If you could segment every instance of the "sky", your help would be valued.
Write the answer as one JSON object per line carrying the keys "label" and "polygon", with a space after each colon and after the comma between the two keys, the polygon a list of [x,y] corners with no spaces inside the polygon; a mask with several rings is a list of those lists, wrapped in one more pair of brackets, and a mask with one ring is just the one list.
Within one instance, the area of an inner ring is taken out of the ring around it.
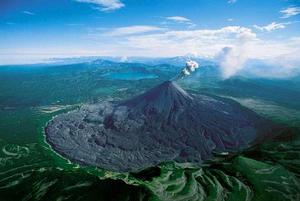
{"label": "sky", "polygon": [[300,0],[294,0],[145,0],[0,0],[0,64],[35,63],[47,58],[60,57],[98,56],[122,56],[170,57],[190,54],[209,59],[219,60],[222,66],[228,69],[225,74],[230,75],[250,59],[255,60],[263,60],[270,64],[278,64],[286,69],[300,67]]}

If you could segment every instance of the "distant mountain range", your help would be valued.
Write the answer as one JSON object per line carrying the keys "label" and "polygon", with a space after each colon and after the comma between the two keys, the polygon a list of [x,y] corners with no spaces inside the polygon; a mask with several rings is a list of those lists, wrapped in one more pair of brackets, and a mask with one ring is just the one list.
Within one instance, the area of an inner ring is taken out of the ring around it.
{"label": "distant mountain range", "polygon": [[[222,77],[222,71],[224,70],[217,61],[205,59],[201,57],[192,55],[184,55],[186,56],[166,57],[120,57],[98,56],[81,57],[59,58],[53,58],[46,60],[42,63],[21,65],[4,65],[8,67],[12,66],[31,67],[59,66],[68,65],[79,65],[82,67],[98,67],[115,68],[130,67],[134,68],[139,67],[143,67],[149,69],[153,68],[162,70],[167,71],[177,71],[184,66],[188,60],[192,60],[197,62],[201,68],[198,71],[203,76],[208,74],[213,76]],[[251,78],[292,78],[299,77],[300,73],[300,68],[292,67],[288,70],[280,65],[270,64],[265,61],[260,60],[251,59],[244,63],[242,68],[235,73],[233,77],[237,76],[241,76]]]}
{"label": "distant mountain range", "polygon": [[210,65],[214,64],[214,62],[200,57],[186,55],[188,56],[181,56],[165,58],[143,57],[105,57],[107,56],[99,57],[95,56],[89,57],[84,57],[62,58],[52,58],[48,60],[49,62],[57,64],[69,64],[80,63],[93,62],[102,63],[106,62],[123,63],[141,63],[149,65],[159,65],[166,64],[176,66],[184,66],[187,60],[193,60],[197,62],[201,65]]}

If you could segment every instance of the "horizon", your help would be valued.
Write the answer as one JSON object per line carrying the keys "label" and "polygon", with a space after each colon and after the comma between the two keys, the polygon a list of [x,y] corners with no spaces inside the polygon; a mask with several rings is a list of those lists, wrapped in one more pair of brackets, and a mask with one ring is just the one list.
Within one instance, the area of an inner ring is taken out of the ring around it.
{"label": "horizon", "polygon": [[[283,59],[288,60],[282,65],[299,64],[300,40],[300,10],[299,1],[284,0],[268,1],[232,0],[211,1],[205,0],[198,1],[194,0],[182,1],[178,0],[150,1],[138,2],[134,0],[57,0],[53,1],[47,0],[40,1],[30,0],[25,2],[21,0],[6,0],[0,4],[1,14],[0,32],[2,36],[0,40],[0,64],[6,64],[34,62],[55,57],[94,56],[117,56],[122,57],[126,56],[169,57],[191,54],[195,54],[205,58],[214,58],[221,53],[223,48],[232,48],[234,54],[240,54],[244,57],[277,62]],[[295,55],[291,59],[291,53]]]}

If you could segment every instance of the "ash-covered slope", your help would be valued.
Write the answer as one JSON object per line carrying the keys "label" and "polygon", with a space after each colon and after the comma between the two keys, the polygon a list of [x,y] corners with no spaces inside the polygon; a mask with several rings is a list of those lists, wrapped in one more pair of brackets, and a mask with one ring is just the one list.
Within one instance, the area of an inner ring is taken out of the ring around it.
{"label": "ash-covered slope", "polygon": [[190,95],[173,82],[167,81],[132,99],[117,103],[107,102],[99,104],[87,105],[76,111],[60,115],[53,119],[46,128],[46,139],[56,151],[73,161],[117,171],[136,171],[169,160],[175,160],[179,162],[191,162],[200,163],[204,160],[211,158],[213,152],[220,152],[228,150],[239,150],[245,148],[256,139],[261,137],[265,132],[266,122],[254,113],[229,100],[203,95]]}

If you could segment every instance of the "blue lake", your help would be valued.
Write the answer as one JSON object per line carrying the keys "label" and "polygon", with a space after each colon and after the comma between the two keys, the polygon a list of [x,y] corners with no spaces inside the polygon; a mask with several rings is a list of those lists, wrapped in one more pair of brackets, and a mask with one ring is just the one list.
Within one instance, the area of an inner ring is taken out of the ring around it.
{"label": "blue lake", "polygon": [[137,72],[129,72],[121,73],[116,72],[112,73],[108,73],[104,75],[105,78],[115,80],[134,80],[149,79],[153,79],[158,77],[157,75],[153,74]]}

